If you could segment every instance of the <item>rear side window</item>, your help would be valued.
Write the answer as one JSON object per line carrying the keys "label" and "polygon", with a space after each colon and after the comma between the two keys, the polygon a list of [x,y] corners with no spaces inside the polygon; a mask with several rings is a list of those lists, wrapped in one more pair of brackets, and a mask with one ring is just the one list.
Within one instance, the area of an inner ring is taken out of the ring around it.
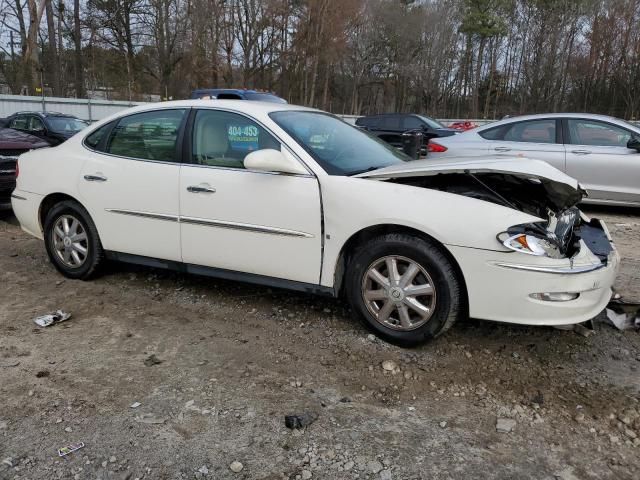
{"label": "rear side window", "polygon": [[28,120],[28,116],[18,116],[12,120],[10,124],[10,128],[25,130],[27,129]]}
{"label": "rear side window", "polygon": [[477,133],[482,137],[487,140],[503,140],[504,132],[508,126],[504,126],[494,127]]}
{"label": "rear side window", "polygon": [[403,128],[408,130],[409,129],[415,129],[422,128],[423,124],[421,120],[416,117],[412,116],[406,116],[403,120]]}
{"label": "rear side window", "polygon": [[130,115],[121,119],[111,133],[106,150],[110,154],[137,159],[167,162],[178,162],[177,140],[181,125],[187,109],[179,109],[171,110],[167,109]]}
{"label": "rear side window", "polygon": [[393,129],[398,130],[402,128],[401,125],[401,117],[397,116],[388,116],[382,118],[382,128],[387,129]]}
{"label": "rear side window", "polygon": [[84,143],[87,147],[93,150],[100,151],[104,151],[104,144],[103,140],[109,132],[115,122],[111,122],[99,128],[85,138]]}
{"label": "rear side window", "polygon": [[507,141],[531,143],[556,143],[556,119],[547,119],[545,120],[537,120],[514,123],[504,134],[504,140]]}

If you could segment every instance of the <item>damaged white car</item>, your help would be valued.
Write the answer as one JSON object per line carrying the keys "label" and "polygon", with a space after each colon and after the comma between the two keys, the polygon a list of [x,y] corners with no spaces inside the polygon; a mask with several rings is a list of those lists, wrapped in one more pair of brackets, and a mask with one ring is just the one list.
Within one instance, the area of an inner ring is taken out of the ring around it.
{"label": "damaged white car", "polygon": [[620,259],[602,222],[586,218],[575,206],[584,194],[575,180],[543,162],[521,159],[487,158],[437,164],[429,160],[413,161],[363,132],[324,112],[290,105],[257,102],[194,100],[139,106],[102,121],[55,148],[22,154],[12,205],[23,230],[43,239],[52,264],[67,277],[86,279],[97,273],[105,258],[347,298],[357,316],[374,332],[395,344],[419,344],[446,331],[461,316],[532,325],[562,325],[586,321],[599,313],[608,302]]}

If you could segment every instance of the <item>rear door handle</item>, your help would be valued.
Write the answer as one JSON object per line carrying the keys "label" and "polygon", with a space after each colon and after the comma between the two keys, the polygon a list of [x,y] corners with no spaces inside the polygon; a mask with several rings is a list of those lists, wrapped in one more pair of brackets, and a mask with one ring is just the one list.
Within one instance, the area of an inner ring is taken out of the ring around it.
{"label": "rear door handle", "polygon": [[188,186],[186,190],[192,193],[214,193],[216,192],[215,188],[210,187],[206,185],[200,185],[196,186]]}
{"label": "rear door handle", "polygon": [[104,176],[100,174],[97,174],[93,175],[84,175],[84,179],[87,181],[94,182],[103,182],[107,181],[107,177]]}
{"label": "rear door handle", "polygon": [[494,150],[498,152],[506,152],[511,151],[511,148],[505,147],[495,147]]}
{"label": "rear door handle", "polygon": [[573,150],[571,151],[573,154],[580,155],[587,155],[591,153],[591,151],[583,150]]}

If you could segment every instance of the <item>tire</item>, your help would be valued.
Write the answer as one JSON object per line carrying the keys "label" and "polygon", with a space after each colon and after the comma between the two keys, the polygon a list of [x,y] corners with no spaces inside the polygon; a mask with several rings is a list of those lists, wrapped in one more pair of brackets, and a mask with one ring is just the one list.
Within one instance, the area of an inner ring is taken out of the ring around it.
{"label": "tire", "polygon": [[[46,249],[50,260],[58,271],[68,278],[86,280],[91,278],[97,274],[104,259],[104,251],[96,228],[89,214],[79,203],[69,200],[55,204],[47,213],[44,224],[44,236]],[[65,232],[65,219],[69,231]],[[85,254],[81,253],[84,248]]]}
{"label": "tire", "polygon": [[[439,245],[431,241],[407,234],[385,234],[370,240],[358,247],[347,268],[345,285],[348,300],[354,312],[369,330],[390,343],[407,347],[419,345],[442,334],[452,326],[464,310],[461,282],[456,270]],[[397,274],[389,276],[390,266]],[[413,280],[404,286],[409,280],[413,275]]]}

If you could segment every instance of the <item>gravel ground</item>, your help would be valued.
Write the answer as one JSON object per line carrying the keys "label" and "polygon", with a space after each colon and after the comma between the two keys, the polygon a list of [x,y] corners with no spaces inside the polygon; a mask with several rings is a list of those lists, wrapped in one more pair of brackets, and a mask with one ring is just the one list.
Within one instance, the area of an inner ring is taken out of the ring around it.
{"label": "gravel ground", "polygon": [[[595,334],[586,338],[571,331],[513,326],[471,320],[460,323],[440,339],[418,349],[402,349],[378,341],[352,320],[344,304],[336,300],[113,263],[102,277],[92,282],[70,281],[57,274],[47,260],[42,243],[21,232],[11,216],[0,220],[0,479],[352,479],[457,479],[461,478],[548,479],[640,479],[640,333],[619,331],[596,321]],[[626,299],[640,301],[640,210],[589,209],[607,221],[624,258],[617,287]],[[74,314],[68,322],[40,330],[32,323],[33,317],[60,307]],[[286,429],[285,415],[307,413],[318,419],[303,430]],[[60,460],[57,448],[80,441],[86,447]]]}

